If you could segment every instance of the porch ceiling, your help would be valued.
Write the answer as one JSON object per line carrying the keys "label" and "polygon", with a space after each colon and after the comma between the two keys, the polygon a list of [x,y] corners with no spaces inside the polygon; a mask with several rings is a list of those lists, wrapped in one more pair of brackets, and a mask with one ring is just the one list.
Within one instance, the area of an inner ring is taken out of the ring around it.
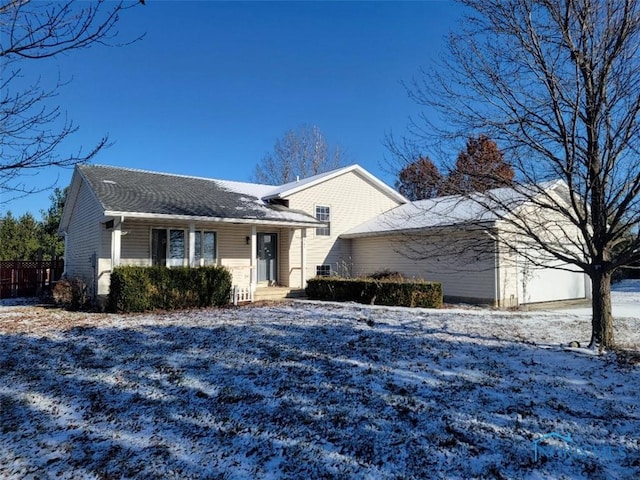
{"label": "porch ceiling", "polygon": [[310,220],[304,221],[239,218],[227,218],[200,216],[151,214],[138,212],[128,212],[106,211],[100,223],[119,218],[124,220],[128,219],[147,220],[155,222],[159,221],[170,222],[205,222],[231,224],[256,225],[265,225],[277,227],[294,228],[313,228],[325,226],[327,225],[307,216]]}

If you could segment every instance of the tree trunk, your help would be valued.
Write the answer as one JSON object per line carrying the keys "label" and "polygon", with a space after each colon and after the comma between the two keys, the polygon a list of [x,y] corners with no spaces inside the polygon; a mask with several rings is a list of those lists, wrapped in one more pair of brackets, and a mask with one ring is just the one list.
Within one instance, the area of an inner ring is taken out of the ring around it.
{"label": "tree trunk", "polygon": [[613,321],[611,302],[611,272],[605,272],[597,271],[591,276],[592,288],[592,333],[590,345],[591,348],[614,348]]}

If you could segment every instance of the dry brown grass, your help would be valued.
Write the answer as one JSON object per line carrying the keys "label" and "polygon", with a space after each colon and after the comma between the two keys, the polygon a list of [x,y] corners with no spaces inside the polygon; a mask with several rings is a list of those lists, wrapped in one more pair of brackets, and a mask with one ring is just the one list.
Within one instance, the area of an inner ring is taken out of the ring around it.
{"label": "dry brown grass", "polygon": [[61,309],[44,306],[17,306],[13,307],[0,307],[0,334],[40,334],[53,331],[65,331],[77,327],[100,325],[110,319],[110,315],[101,313],[72,312]]}

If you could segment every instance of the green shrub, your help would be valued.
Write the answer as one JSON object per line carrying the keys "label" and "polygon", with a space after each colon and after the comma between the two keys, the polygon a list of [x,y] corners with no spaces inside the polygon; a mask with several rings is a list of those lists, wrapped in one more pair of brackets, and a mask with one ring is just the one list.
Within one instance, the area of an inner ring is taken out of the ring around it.
{"label": "green shrub", "polygon": [[206,307],[223,305],[228,303],[231,289],[231,274],[226,268],[217,266],[197,268],[182,267],[178,268],[122,266],[114,269],[111,275],[110,289],[107,306],[108,310],[114,312],[141,312],[160,309],[169,310]]}
{"label": "green shrub", "polygon": [[443,302],[442,285],[436,282],[413,281],[403,280],[399,281],[387,280],[376,280],[371,278],[355,279],[347,279],[336,277],[316,277],[308,281],[306,291],[308,297],[312,299],[335,301],[354,301],[360,303],[382,305],[434,308],[440,308]]}

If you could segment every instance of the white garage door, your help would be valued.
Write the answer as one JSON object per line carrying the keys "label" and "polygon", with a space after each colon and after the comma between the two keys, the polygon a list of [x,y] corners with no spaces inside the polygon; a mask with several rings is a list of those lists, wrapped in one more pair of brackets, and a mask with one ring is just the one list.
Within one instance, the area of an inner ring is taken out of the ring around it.
{"label": "white garage door", "polygon": [[585,276],[583,272],[571,272],[562,270],[547,268],[524,268],[519,271],[518,280],[518,290],[520,303],[531,303],[573,299],[580,299],[586,297]]}

